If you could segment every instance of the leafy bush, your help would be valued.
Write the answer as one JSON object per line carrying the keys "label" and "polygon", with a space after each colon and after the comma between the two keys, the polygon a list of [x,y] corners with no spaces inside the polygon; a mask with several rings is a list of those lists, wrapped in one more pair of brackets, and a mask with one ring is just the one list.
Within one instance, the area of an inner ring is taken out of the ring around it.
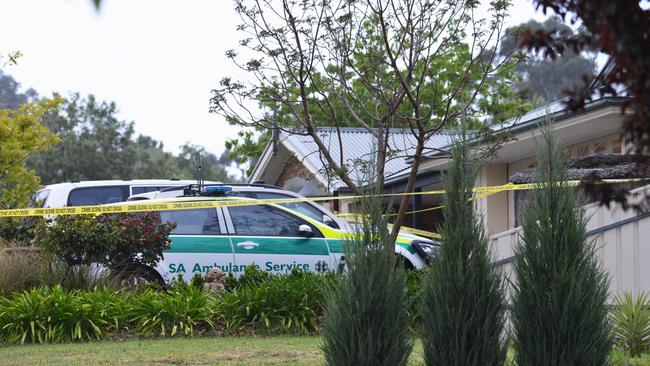
{"label": "leafy bush", "polygon": [[143,293],[136,296],[129,311],[130,315],[130,321],[134,323],[137,330],[147,335],[174,336],[178,334],[187,335],[192,334],[196,326],[213,326],[213,310],[210,299],[210,295],[199,288],[189,285],[182,281],[177,281],[165,292],[159,292],[149,289]]}
{"label": "leafy bush", "polygon": [[38,271],[39,286],[52,286],[59,285],[68,290],[88,290],[108,288],[109,289],[120,289],[120,283],[113,277],[105,269],[95,265],[71,265],[55,257],[50,256],[46,254],[42,254]]}
{"label": "leafy bush", "polygon": [[75,265],[97,263],[104,262],[107,255],[110,250],[110,245],[115,241],[114,237],[116,233],[111,231],[106,225],[98,224],[98,218],[88,215],[59,216],[56,221],[47,227],[42,243],[43,248],[48,252],[56,256],[70,265]]}
{"label": "leafy bush", "polygon": [[60,258],[70,265],[74,265],[99,263],[113,269],[133,268],[132,266],[146,265],[153,267],[162,259],[163,251],[170,248],[169,235],[176,225],[171,223],[161,223],[159,217],[156,213],[146,213],[141,215],[123,214],[100,215],[96,217],[84,215],[74,215],[57,217],[56,221],[46,228],[42,246],[49,252]]}
{"label": "leafy bush", "polygon": [[[13,246],[21,246],[19,247],[34,245],[38,236],[45,230],[45,219],[42,217],[16,217],[12,218],[4,218],[0,219],[0,244],[7,247],[9,243]],[[36,203],[26,205],[40,207]]]}
{"label": "leafy bush", "polygon": [[[42,125],[42,119],[48,112],[56,109],[62,100],[58,97],[50,100],[44,99],[37,102],[31,102],[25,103],[15,110],[7,109],[0,109],[0,209],[26,207],[32,200],[32,196],[39,185],[39,178],[33,170],[28,168],[25,163],[27,158],[47,149],[50,144],[59,141],[58,137]],[[24,233],[21,227],[26,222],[33,221],[22,218],[5,217],[0,219],[0,236],[5,239],[14,240],[19,239]]]}
{"label": "leafy bush", "polygon": [[646,293],[640,293],[634,301],[632,294],[627,293],[622,297],[614,297],[614,304],[609,313],[611,322],[613,327],[612,331],[617,345],[621,346],[623,350],[633,357],[637,356],[650,349],[650,305]]}
{"label": "leafy bush", "polygon": [[115,235],[115,242],[110,247],[105,264],[112,268],[118,268],[125,265],[143,265],[155,267],[162,258],[164,251],[170,248],[169,236],[176,225],[175,223],[161,223],[159,214],[152,212],[136,215],[128,214],[102,215],[98,216],[98,222],[109,228]]}
{"label": "leafy bush", "polygon": [[242,276],[243,279],[236,288],[229,292],[224,293],[217,303],[219,319],[226,331],[241,331],[247,327],[267,333],[284,332],[299,334],[305,334],[315,330],[323,310],[325,294],[333,280],[333,275],[324,276],[307,272],[295,270],[289,275],[267,276],[260,275],[254,270],[247,271],[249,277]]}
{"label": "leafy bush", "polygon": [[7,342],[34,343],[49,343],[67,341],[100,339],[103,334],[103,329],[118,328],[123,324],[123,299],[115,293],[104,291],[91,292],[65,291],[60,285],[51,288],[41,287],[7,298],[0,299],[0,327],[3,340]]}

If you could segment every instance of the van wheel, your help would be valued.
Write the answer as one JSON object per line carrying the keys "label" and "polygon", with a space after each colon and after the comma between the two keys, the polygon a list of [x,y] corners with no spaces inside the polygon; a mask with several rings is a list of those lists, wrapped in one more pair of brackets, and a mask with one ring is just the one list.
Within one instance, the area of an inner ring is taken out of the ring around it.
{"label": "van wheel", "polygon": [[141,266],[127,267],[118,269],[113,272],[116,279],[122,287],[129,288],[145,285],[146,286],[150,285],[156,287],[164,287],[164,281],[161,275],[154,269],[148,266],[140,265]]}

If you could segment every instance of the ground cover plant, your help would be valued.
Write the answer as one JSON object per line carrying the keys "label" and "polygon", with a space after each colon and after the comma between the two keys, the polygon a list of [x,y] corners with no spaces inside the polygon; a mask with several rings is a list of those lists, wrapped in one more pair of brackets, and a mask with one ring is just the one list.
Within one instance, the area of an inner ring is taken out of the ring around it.
{"label": "ground cover plant", "polygon": [[202,288],[190,285],[182,281],[177,281],[165,292],[148,289],[139,295],[135,296],[128,309],[129,321],[136,325],[136,332],[146,336],[153,335],[174,337],[176,334],[191,335],[197,326],[214,327],[214,307],[212,302],[213,298],[209,293],[204,292]]}
{"label": "ground cover plant", "polygon": [[204,334],[247,334],[251,333],[274,334],[314,334],[321,322],[326,295],[337,275],[333,274],[321,275],[296,270],[288,275],[270,275],[251,267],[241,279],[230,279],[234,287],[222,293],[204,291],[195,281],[189,284],[182,281],[175,281],[165,289],[150,287],[138,287],[118,290],[107,287],[79,290],[68,290],[58,284],[52,287],[42,286],[19,292],[14,292],[0,298],[0,340],[4,343],[54,343],[70,341],[84,341],[126,336],[163,337],[186,336]]}
{"label": "ground cover plant", "polygon": [[12,298],[0,298],[0,339],[8,343],[53,343],[67,341],[84,341],[101,339],[108,330],[118,330],[125,322],[124,304],[128,301],[128,296],[123,296],[107,290],[99,291],[66,291],[60,286],[55,286],[51,288],[42,287],[15,294]]}
{"label": "ground cover plant", "polygon": [[323,309],[326,296],[335,278],[334,274],[322,275],[296,270],[285,276],[271,275],[252,266],[247,268],[244,274],[237,280],[232,279],[227,282],[228,291],[221,295],[216,304],[216,310],[221,323],[226,331],[237,332],[247,329],[252,329],[266,334],[273,333],[307,334],[315,332],[323,313]]}

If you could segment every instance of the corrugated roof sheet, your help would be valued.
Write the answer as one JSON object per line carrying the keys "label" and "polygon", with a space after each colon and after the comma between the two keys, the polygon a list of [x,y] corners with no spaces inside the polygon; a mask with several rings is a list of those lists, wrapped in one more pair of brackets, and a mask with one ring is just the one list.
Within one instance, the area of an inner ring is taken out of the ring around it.
{"label": "corrugated roof sheet", "polygon": [[[373,159],[377,148],[377,141],[375,136],[365,129],[361,128],[341,128],[340,141],[336,128],[319,128],[317,132],[333,158],[338,164],[341,160],[341,152],[343,156],[343,163],[350,172],[350,178],[361,183],[363,178],[362,166]],[[389,139],[388,160],[385,167],[385,175],[386,179],[404,172],[410,168],[407,158],[415,153],[416,138],[410,130],[398,129],[391,129]],[[319,175],[322,181],[327,182],[328,177],[325,171],[325,159],[319,152],[317,145],[310,136],[303,136],[281,132],[279,140],[291,151],[295,153],[297,158],[309,169]],[[449,145],[453,134],[443,132],[434,135],[425,142],[425,152],[431,152]],[[331,189],[335,189],[345,185],[338,177],[329,177],[329,184]],[[343,149],[340,148],[342,143]]]}

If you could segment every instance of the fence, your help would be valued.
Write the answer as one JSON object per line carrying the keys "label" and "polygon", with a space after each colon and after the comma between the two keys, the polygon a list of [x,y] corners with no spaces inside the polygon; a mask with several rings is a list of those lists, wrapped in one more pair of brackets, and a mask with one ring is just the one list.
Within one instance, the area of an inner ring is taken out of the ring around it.
{"label": "fence", "polygon": [[[650,292],[650,212],[640,213],[631,209],[624,210],[618,205],[613,205],[609,208],[594,203],[584,206],[588,219],[587,229],[590,239],[595,240],[599,260],[610,275],[610,294],[619,295],[628,292],[636,296],[641,291]],[[504,271],[512,281],[512,265],[515,259],[513,247],[520,235],[521,228],[519,227],[491,236],[491,243],[496,262]],[[650,194],[650,185],[632,191],[634,197],[641,199]]]}

